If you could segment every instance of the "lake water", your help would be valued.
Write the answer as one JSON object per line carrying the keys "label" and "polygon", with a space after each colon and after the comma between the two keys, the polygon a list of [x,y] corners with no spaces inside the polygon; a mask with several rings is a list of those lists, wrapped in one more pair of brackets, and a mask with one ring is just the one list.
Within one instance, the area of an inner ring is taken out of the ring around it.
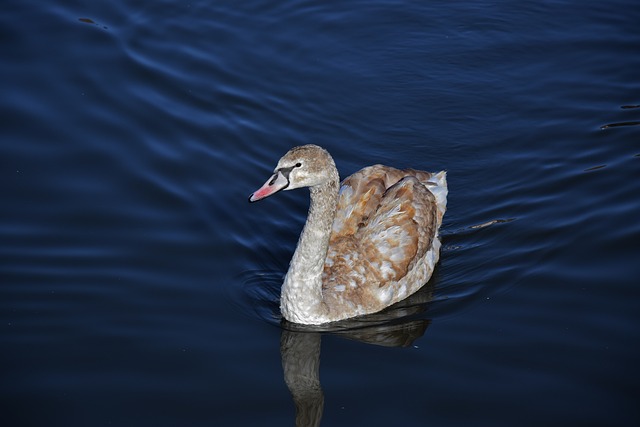
{"label": "lake water", "polygon": [[[391,1],[176,1],[44,2],[7,0],[0,13],[0,368],[0,425],[9,426],[286,426],[297,425],[348,426],[639,426],[640,290],[640,11],[636,1],[489,1],[425,2]],[[290,191],[251,206],[246,202],[289,148],[304,143],[320,144],[332,153],[343,177],[371,163],[449,172],[449,203],[442,229],[442,258],[431,281],[418,294],[387,312],[319,331],[280,322],[278,304],[279,288],[307,212],[308,191]]]}

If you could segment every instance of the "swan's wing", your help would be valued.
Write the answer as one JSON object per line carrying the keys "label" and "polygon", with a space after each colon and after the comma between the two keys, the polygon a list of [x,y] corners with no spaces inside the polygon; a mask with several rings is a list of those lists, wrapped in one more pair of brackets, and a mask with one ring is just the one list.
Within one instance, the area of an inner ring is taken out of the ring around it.
{"label": "swan's wing", "polygon": [[376,272],[379,276],[378,281],[381,285],[401,279],[412,269],[416,262],[424,256],[431,246],[437,232],[437,210],[434,196],[415,176],[409,176],[402,179],[387,190],[381,200],[379,208],[369,219],[365,226],[361,227],[358,232],[361,252],[370,265],[370,271]]}
{"label": "swan's wing", "polygon": [[[373,166],[356,173],[343,182],[338,209],[323,274],[323,292],[333,306],[377,307],[380,303],[379,290],[398,282],[419,262],[431,247],[436,236],[438,225],[438,215],[437,198],[426,188],[433,188],[435,184],[429,181],[433,175],[426,172],[418,172],[411,176],[405,175],[414,171],[403,171],[382,166]],[[446,198],[446,182],[443,193]]]}
{"label": "swan's wing", "polygon": [[385,184],[386,175],[383,167],[378,165],[365,168],[355,173],[344,180],[341,185],[338,199],[335,219],[333,225],[331,241],[339,239],[344,236],[354,235],[359,228],[377,209],[387,187]]}
{"label": "swan's wing", "polygon": [[336,214],[333,226],[333,240],[356,233],[361,226],[376,212],[386,191],[404,177],[409,176],[415,176],[420,182],[427,182],[433,175],[427,172],[410,169],[402,170],[387,166],[379,165],[374,165],[362,169],[345,179],[341,185]]}

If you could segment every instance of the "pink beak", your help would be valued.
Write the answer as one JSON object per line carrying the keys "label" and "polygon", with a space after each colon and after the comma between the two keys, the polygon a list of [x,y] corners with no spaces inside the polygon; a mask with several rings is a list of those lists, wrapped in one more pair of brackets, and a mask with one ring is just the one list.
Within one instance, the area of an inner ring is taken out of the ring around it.
{"label": "pink beak", "polygon": [[249,202],[255,202],[259,200],[263,199],[276,193],[288,187],[289,183],[288,179],[284,176],[280,170],[276,171],[262,187],[249,196]]}

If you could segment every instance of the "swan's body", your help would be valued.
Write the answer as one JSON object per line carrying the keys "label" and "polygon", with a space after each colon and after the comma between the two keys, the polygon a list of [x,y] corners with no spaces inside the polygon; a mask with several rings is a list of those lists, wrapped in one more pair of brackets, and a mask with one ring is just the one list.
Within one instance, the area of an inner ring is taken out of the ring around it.
{"label": "swan's body", "polygon": [[428,281],[439,258],[440,241],[437,234],[445,211],[447,193],[446,172],[431,173],[409,169],[402,170],[380,165],[367,167],[346,178],[341,185],[335,163],[327,151],[315,145],[307,145],[293,148],[280,159],[272,177],[249,198],[253,202],[269,196],[281,190],[310,186],[311,200],[308,217],[282,286],[281,299],[281,310],[284,317],[291,322],[306,324],[321,324],[379,311],[413,294]]}

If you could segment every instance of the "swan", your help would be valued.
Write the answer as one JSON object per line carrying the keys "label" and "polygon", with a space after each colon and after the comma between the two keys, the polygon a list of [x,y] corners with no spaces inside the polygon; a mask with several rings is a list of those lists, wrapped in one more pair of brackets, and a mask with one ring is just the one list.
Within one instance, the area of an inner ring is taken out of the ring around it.
{"label": "swan", "polygon": [[278,162],[273,174],[262,187],[250,195],[249,202],[256,202],[283,190],[309,187],[311,199],[307,218],[281,289],[280,309],[284,318],[291,322],[310,325],[317,325],[377,312],[413,294],[428,281],[439,258],[440,242],[438,232],[446,207],[447,190],[446,171],[432,173],[410,169],[400,170],[389,166],[377,165],[366,167],[348,177],[340,185],[338,172],[332,157],[324,148],[310,144],[292,148]]}

